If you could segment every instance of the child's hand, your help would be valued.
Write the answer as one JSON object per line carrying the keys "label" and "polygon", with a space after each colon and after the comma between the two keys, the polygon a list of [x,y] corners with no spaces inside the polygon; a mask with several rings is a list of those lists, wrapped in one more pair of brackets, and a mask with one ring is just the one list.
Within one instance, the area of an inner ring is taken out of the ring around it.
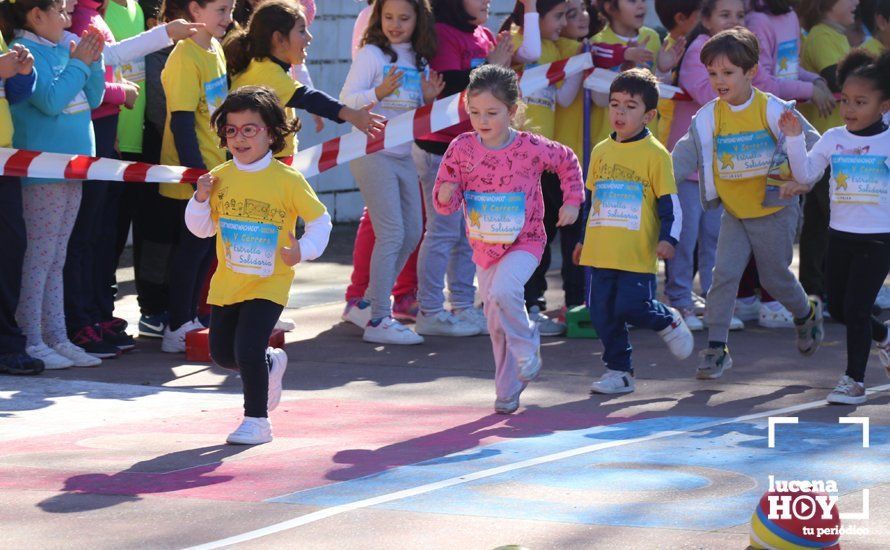
{"label": "child's hand", "polygon": [[656,254],[659,259],[665,260],[669,260],[673,258],[675,253],[675,249],[673,245],[666,241],[660,241],[657,245],[656,250]]}
{"label": "child's hand", "polygon": [[319,133],[324,130],[325,123],[323,118],[318,115],[312,115],[312,116],[315,126],[315,130],[318,134]]}
{"label": "child's hand", "polygon": [[572,253],[572,260],[573,264],[577,266],[580,265],[580,261],[581,255],[583,249],[583,245],[581,243],[577,243]]}
{"label": "child's hand", "polygon": [[399,71],[396,66],[392,66],[388,74],[384,78],[380,85],[375,88],[375,93],[378,101],[383,99],[398,90],[401,85],[402,81],[403,72]]}
{"label": "child's hand", "polygon": [[789,181],[780,187],[779,197],[783,199],[788,199],[808,193],[812,188],[808,186],[794,181]]}
{"label": "child's hand", "polygon": [[684,36],[675,41],[671,47],[667,48],[668,42],[666,40],[659,51],[657,61],[657,70],[662,73],[667,73],[676,68],[682,57],[685,51],[686,45],[686,40]]}
{"label": "child's hand", "polygon": [[218,178],[210,173],[205,173],[197,179],[195,198],[197,202],[203,203],[207,201],[211,194],[213,186],[217,183]]}
{"label": "child's hand", "polygon": [[498,34],[495,48],[489,54],[487,58],[487,63],[495,65],[500,65],[504,67],[509,68],[515,49],[509,31],[504,31]]}
{"label": "child's hand", "polygon": [[384,129],[386,119],[384,116],[370,112],[375,104],[370,104],[358,109],[353,109],[345,106],[339,113],[340,118],[350,123],[356,128],[372,138],[378,133]]}
{"label": "child's hand", "polygon": [[18,74],[25,75],[31,74],[34,63],[34,57],[28,49],[20,44],[16,44],[12,46],[11,51],[16,52],[17,56],[17,70]]}
{"label": "child's hand", "polygon": [[641,42],[632,41],[628,43],[628,47],[625,51],[625,60],[637,64],[635,65],[649,64],[653,62],[655,58],[654,54],[650,50],[645,47],[649,40],[648,36]]}
{"label": "child's hand", "polygon": [[521,0],[522,5],[523,3],[525,13],[537,13],[537,0]]}
{"label": "child's hand", "polygon": [[86,31],[78,44],[71,40],[70,47],[70,57],[81,61],[87,65],[91,64],[101,56],[103,41],[97,36]]}
{"label": "child's hand", "polygon": [[439,187],[438,193],[436,199],[440,204],[445,205],[450,204],[453,197],[454,191],[458,188],[458,184],[451,182],[443,182]]}
{"label": "child's hand", "polygon": [[577,220],[579,213],[579,207],[574,205],[563,204],[559,211],[557,225],[557,227],[563,227],[571,225]]}
{"label": "child's hand", "polygon": [[803,131],[800,121],[796,115],[792,110],[785,110],[780,117],[779,122],[779,130],[786,136],[793,137],[800,136]]}
{"label": "child's hand", "polygon": [[138,85],[132,82],[125,80],[121,83],[125,90],[125,101],[124,106],[128,109],[133,109],[137,100],[139,96],[140,89]]}
{"label": "child's hand", "polygon": [[166,24],[165,27],[169,38],[174,42],[186,39],[192,36],[200,29],[205,27],[205,23],[191,23],[184,19],[177,19]]}
{"label": "child's hand", "polygon": [[421,85],[424,101],[424,103],[432,103],[441,93],[445,87],[444,79],[440,74],[430,69],[428,77],[422,78]]}
{"label": "child's hand", "polygon": [[280,250],[280,255],[285,264],[289,266],[293,266],[297,264],[301,261],[301,254],[298,240],[296,238],[293,232],[289,232],[288,234],[290,242],[290,247],[282,247]]}
{"label": "child's hand", "polygon": [[96,26],[90,25],[84,32],[90,34],[94,36],[98,39],[99,43],[98,52],[95,53],[93,60],[94,63],[101,59],[101,55],[104,50],[105,44],[105,38],[101,31]]}
{"label": "child's hand", "polygon": [[0,55],[0,79],[7,79],[18,74],[18,56],[13,50],[4,54]]}
{"label": "child's hand", "polygon": [[824,80],[820,79],[814,83],[814,87],[812,101],[817,108],[820,115],[825,118],[829,117],[834,110],[837,104],[833,94]]}

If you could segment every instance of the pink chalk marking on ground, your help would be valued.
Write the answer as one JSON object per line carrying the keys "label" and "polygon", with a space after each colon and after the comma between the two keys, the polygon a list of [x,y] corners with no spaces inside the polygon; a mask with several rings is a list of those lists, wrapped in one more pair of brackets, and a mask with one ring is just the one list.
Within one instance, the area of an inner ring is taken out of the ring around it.
{"label": "pink chalk marking on ground", "polygon": [[[494,415],[489,408],[465,407],[434,407],[358,401],[306,400],[285,403],[271,416],[276,442],[250,450],[251,456],[238,457],[249,448],[224,445],[225,437],[240,421],[240,409],[229,409],[136,423],[127,423],[57,435],[15,440],[5,443],[0,458],[0,488],[75,492],[106,495],[145,495],[230,501],[257,502],[285,494],[355,478],[484,446],[508,439],[532,437],[623,422],[630,419],[551,408],[528,410],[513,416]],[[50,456],[62,452],[71,468],[30,467],[14,462],[17,455],[35,454]],[[147,449],[151,449],[150,433],[165,438],[164,446],[169,449],[171,437],[182,443],[181,450],[145,459]],[[133,434],[146,434],[145,448],[128,454],[126,445],[118,450],[105,448],[116,439],[132,441]],[[81,444],[101,438],[102,448]],[[218,443],[208,447],[208,435],[218,435]],[[296,447],[288,444],[288,438],[303,439]],[[188,435],[201,442],[189,447]]]}

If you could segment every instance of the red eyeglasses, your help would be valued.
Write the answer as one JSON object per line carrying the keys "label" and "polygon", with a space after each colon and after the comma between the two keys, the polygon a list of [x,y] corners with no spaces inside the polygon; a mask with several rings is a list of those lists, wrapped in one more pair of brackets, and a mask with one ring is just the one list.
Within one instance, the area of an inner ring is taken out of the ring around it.
{"label": "red eyeglasses", "polygon": [[225,125],[220,128],[221,134],[226,138],[234,138],[239,134],[246,138],[252,138],[262,132],[266,131],[267,127],[265,127],[250,123],[242,126],[229,125]]}

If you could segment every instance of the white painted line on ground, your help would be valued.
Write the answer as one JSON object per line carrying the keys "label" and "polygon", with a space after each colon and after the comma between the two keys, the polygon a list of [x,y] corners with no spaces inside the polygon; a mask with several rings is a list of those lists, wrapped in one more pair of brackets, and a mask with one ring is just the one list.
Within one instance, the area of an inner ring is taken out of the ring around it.
{"label": "white painted line on ground", "polygon": [[[594,444],[484,470],[350,503],[331,507],[238,535],[188,548],[187,550],[207,550],[220,548],[253,540],[288,530],[352,511],[408,498],[525,468],[536,466],[601,450],[661,439],[711,428],[723,425],[794,413],[826,406],[825,399],[768,411],[696,424],[685,429],[664,431],[641,437]],[[867,390],[869,394],[890,389],[890,383]]]}

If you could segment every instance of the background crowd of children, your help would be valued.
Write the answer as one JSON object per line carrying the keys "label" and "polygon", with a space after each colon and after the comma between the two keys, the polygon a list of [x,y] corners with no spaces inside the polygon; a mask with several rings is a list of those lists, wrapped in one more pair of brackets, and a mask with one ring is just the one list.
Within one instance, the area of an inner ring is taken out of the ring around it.
{"label": "background crowd of children", "polygon": [[[342,318],[360,327],[368,343],[421,344],[426,336],[466,337],[490,333],[495,357],[499,412],[516,410],[520,392],[540,369],[539,338],[563,334],[566,309],[586,304],[603,343],[606,371],[591,391],[621,394],[635,389],[627,325],[657,330],[677,358],[692,353],[691,331],[709,330],[697,377],[712,380],[732,366],[727,334],[753,321],[767,328],[795,328],[800,353],[814,354],[822,338],[823,308],[848,328],[849,369],[830,398],[843,403],[864,399],[864,372],[872,339],[890,370],[887,325],[872,317],[890,261],[890,179],[887,174],[888,46],[890,42],[890,0],[654,0],[666,36],[642,25],[650,3],[645,0],[518,0],[496,35],[488,29],[488,0],[370,0],[355,22],[352,45],[353,63],[337,98],[314,88],[305,63],[317,6],[308,0],[0,0],[0,146],[176,165],[225,173],[227,155],[241,172],[255,170],[250,141],[273,125],[237,125],[213,115],[241,89],[272,95],[289,120],[308,112],[317,131],[329,120],[375,136],[386,119],[465,90],[468,122],[350,162],[366,206],[355,241],[353,273]],[[115,270],[132,228],[140,336],[161,338],[164,352],[183,353],[187,332],[212,325],[234,332],[238,318],[218,296],[261,296],[253,291],[219,290],[231,270],[226,227],[187,223],[196,191],[188,185],[1,178],[0,221],[12,257],[0,267],[0,371],[16,374],[98,364],[136,347],[125,321],[114,315]],[[584,94],[581,73],[519,99],[514,71],[592,51],[596,66],[620,73],[609,94]],[[292,212],[232,192],[223,210],[294,225],[289,216],[319,219],[314,194]],[[550,247],[559,236],[564,308],[545,316]],[[281,144],[264,150],[284,167],[297,149],[296,125],[284,127]],[[659,100],[657,83],[682,87],[689,99]],[[665,260],[665,305],[656,299],[658,259]],[[789,269],[798,232],[800,243],[800,282]],[[226,112],[275,110],[244,99]],[[252,395],[250,417],[268,413]],[[198,202],[207,203],[212,184],[206,179]],[[585,106],[590,109],[590,136],[583,136]]]}

